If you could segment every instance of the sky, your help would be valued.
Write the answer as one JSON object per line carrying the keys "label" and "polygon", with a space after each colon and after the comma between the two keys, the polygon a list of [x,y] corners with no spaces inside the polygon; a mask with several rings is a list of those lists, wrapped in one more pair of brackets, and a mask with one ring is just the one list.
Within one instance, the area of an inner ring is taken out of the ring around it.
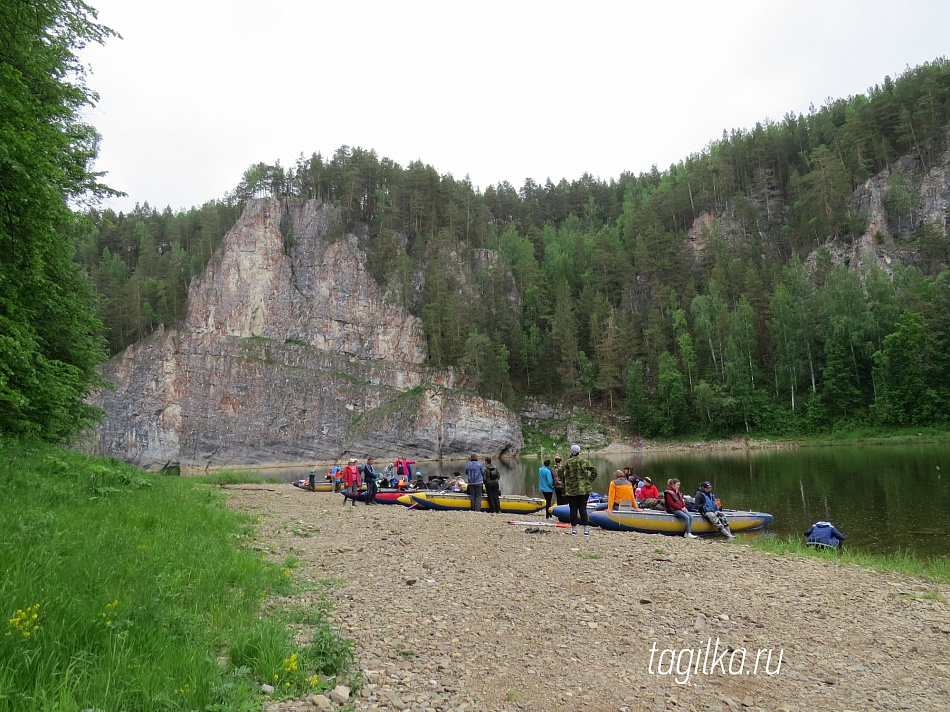
{"label": "sky", "polygon": [[300,154],[331,156],[341,145],[371,149],[405,167],[416,159],[484,189],[491,184],[576,180],[586,173],[604,180],[669,167],[729,132],[822,106],[827,100],[857,95],[909,68],[950,54],[950,4],[944,0],[704,1],[434,0],[86,0],[99,11],[99,21],[122,35],[80,53],[90,72],[86,82],[101,98],[85,117],[103,135],[95,170],[107,172],[105,183],[128,194],[103,205],[128,212],[138,203],[177,211],[225,197],[251,165],[260,161],[292,166]]}

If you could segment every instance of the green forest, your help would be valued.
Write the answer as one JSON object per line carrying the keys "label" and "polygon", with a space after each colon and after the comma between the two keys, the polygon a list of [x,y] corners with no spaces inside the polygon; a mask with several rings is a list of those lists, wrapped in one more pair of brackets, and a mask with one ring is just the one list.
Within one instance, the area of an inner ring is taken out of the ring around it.
{"label": "green forest", "polygon": [[[585,175],[576,181],[501,183],[482,190],[419,161],[403,167],[371,150],[342,146],[331,156],[301,154],[294,166],[254,164],[225,198],[179,214],[142,206],[130,214],[90,211],[84,228],[75,235],[76,254],[101,296],[109,348],[114,353],[160,325],[181,323],[189,280],[199,274],[248,199],[258,196],[316,199],[336,208],[338,230],[362,235],[374,279],[423,321],[432,366],[453,366],[466,374],[466,387],[514,405],[525,394],[577,402],[614,416],[632,433],[655,437],[749,433],[796,435],[867,425],[896,426],[945,424],[950,404],[950,279],[947,225],[922,219],[920,178],[944,157],[950,116],[950,63],[940,58],[858,95],[724,136],[670,168],[603,181]],[[873,238],[901,254],[890,275],[873,264],[835,264],[828,246],[848,244],[866,232],[868,217],[852,199],[854,191],[876,173],[892,170],[884,200],[889,221]]]}
{"label": "green forest", "polygon": [[[100,137],[81,114],[99,98],[88,87],[74,50],[112,36],[83,2],[15,3],[0,13],[3,146],[0,172],[0,432],[34,432],[55,440],[96,419],[84,398],[100,384],[97,365],[159,327],[182,324],[190,282],[200,274],[249,199],[263,195],[285,200],[315,199],[332,208],[332,239],[350,231],[366,249],[368,270],[391,298],[422,319],[431,365],[458,369],[467,388],[516,407],[526,394],[586,406],[636,434],[652,437],[753,433],[790,436],[858,427],[946,425],[950,394],[950,257],[945,205],[925,213],[925,175],[945,160],[950,113],[950,62],[939,58],[846,99],[724,135],[673,166],[606,180],[592,178],[477,187],[418,160],[403,167],[371,150],[342,146],[330,156],[301,154],[293,166],[254,164],[227,195],[186,211],[157,210],[145,204],[128,213],[81,207],[113,192],[91,168]],[[886,223],[872,238],[897,259],[887,269],[835,259],[835,249],[867,233],[868,209],[854,198],[856,189],[880,172],[887,172]]]}

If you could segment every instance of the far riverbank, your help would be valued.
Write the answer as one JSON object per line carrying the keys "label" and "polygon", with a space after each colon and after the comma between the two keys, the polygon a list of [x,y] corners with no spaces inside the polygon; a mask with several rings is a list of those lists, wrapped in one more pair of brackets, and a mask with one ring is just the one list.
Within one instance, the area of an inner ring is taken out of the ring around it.
{"label": "far riverbank", "polygon": [[[862,430],[818,436],[796,438],[738,437],[718,439],[665,440],[655,439],[634,440],[614,433],[608,445],[585,448],[584,455],[611,455],[676,452],[737,452],[821,447],[926,444],[950,444],[950,431],[931,429],[881,430]],[[201,468],[181,468],[181,474],[189,476],[216,473],[232,470],[247,471],[312,468],[321,469],[344,464],[348,453],[335,460],[318,460],[303,462],[276,462],[251,466],[229,465]],[[556,447],[552,443],[538,448],[526,448],[516,457],[548,456],[555,452],[566,454],[571,443]],[[468,456],[438,458],[418,458],[417,463],[464,463]],[[377,457],[377,469],[382,469],[387,458]],[[479,458],[487,455],[495,458],[498,454],[478,452]],[[355,454],[361,461],[373,454]]]}

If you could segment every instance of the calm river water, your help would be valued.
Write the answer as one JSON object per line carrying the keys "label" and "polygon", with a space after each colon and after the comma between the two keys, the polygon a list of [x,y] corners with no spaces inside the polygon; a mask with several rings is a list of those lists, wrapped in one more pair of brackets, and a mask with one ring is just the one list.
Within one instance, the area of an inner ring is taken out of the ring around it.
{"label": "calm river water", "polygon": [[[907,550],[926,557],[950,555],[950,446],[943,445],[806,448],[776,451],[728,451],[698,454],[660,453],[632,453],[589,458],[601,473],[594,490],[606,494],[612,471],[630,464],[636,473],[650,476],[662,491],[668,478],[677,477],[683,482],[683,492],[693,494],[698,483],[709,478],[724,507],[770,512],[776,518],[765,534],[799,535],[816,520],[829,520],[847,535],[850,547],[880,553]],[[502,473],[502,493],[538,496],[537,481],[538,457],[507,458],[495,463]],[[457,470],[464,470],[465,461],[421,463],[414,467],[426,477],[436,474],[450,475]],[[263,476],[276,476],[288,482],[306,475],[310,468],[284,468],[259,472]]]}

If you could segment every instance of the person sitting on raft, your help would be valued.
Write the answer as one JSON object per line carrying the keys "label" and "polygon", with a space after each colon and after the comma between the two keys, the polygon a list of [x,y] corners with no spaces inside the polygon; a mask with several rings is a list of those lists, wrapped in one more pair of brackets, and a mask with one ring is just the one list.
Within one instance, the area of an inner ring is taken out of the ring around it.
{"label": "person sitting on raft", "polygon": [[618,469],[614,473],[614,479],[610,482],[608,493],[607,509],[611,510],[619,508],[621,502],[630,502],[632,508],[637,509],[638,507],[634,497],[634,493],[632,485],[626,477],[623,471]]}
{"label": "person sitting on raft", "polygon": [[845,535],[836,529],[832,523],[824,521],[817,522],[804,532],[806,539],[806,546],[818,548],[830,548],[837,549],[845,539]]}
{"label": "person sitting on raft", "polygon": [[731,531],[728,521],[722,512],[721,507],[712,491],[712,487],[710,481],[703,481],[698,487],[694,501],[695,505],[702,514],[704,518],[717,528],[722,535],[733,540],[735,536]]}
{"label": "person sitting on raft", "polygon": [[644,477],[642,486],[638,488],[635,494],[637,500],[642,503],[643,508],[651,508],[658,503],[660,496],[659,490],[650,477]]}
{"label": "person sitting on raft", "polygon": [[693,539],[698,537],[691,532],[692,520],[692,516],[686,508],[685,500],[683,496],[680,492],[680,479],[673,478],[668,480],[668,487],[664,494],[664,502],[666,511],[671,514],[677,519],[683,522],[685,526],[684,538],[688,538]]}

